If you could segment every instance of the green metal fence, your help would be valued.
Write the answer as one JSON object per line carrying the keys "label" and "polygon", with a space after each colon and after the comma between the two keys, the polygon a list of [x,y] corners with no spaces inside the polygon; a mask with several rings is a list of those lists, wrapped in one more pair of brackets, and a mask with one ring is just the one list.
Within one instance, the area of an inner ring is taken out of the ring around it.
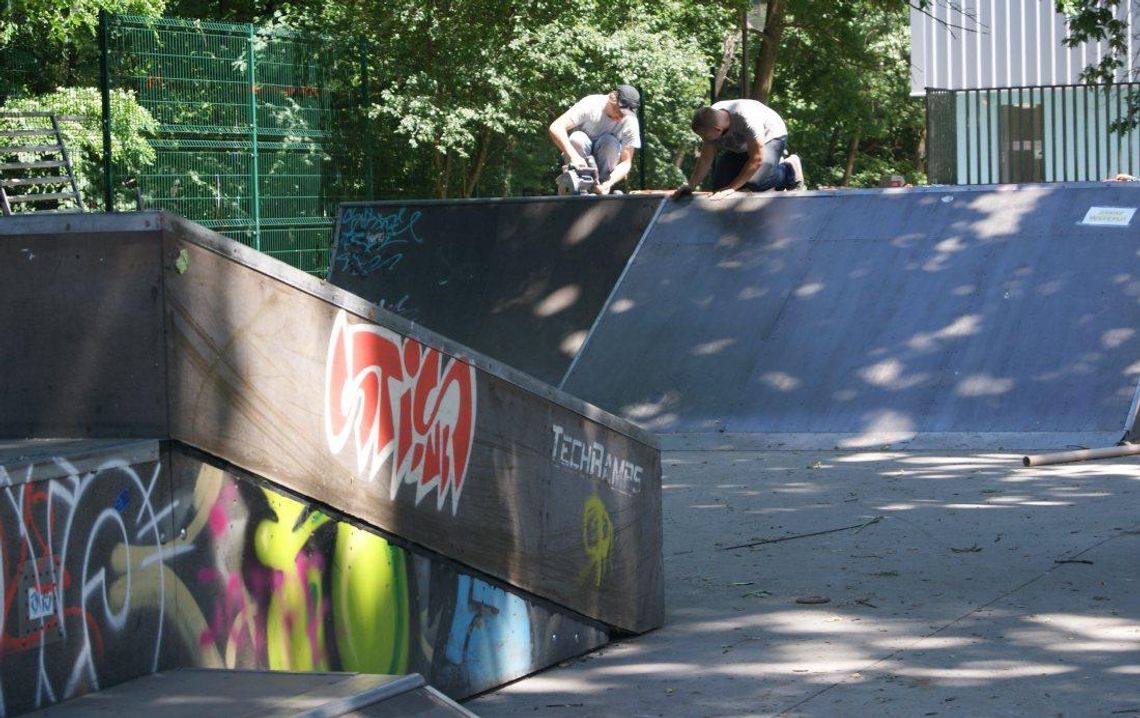
{"label": "green metal fence", "polygon": [[957,184],[981,184],[1035,182],[1100,181],[1120,173],[1132,175],[1140,174],[1140,128],[1129,126],[1130,111],[1140,106],[1140,83],[1117,83],[1113,85],[1022,87],[964,90],[927,89],[926,100],[928,136],[928,175],[932,183]]}
{"label": "green metal fence", "polygon": [[[339,111],[354,104],[349,82],[339,81],[334,73],[345,64],[322,39],[249,25],[147,18],[127,15],[104,15],[101,30],[104,68],[103,89],[128,88],[162,125],[157,138],[152,141],[158,160],[139,178],[111,177],[110,162],[105,165],[108,210],[134,192],[146,207],[168,209],[305,270],[322,275],[326,269],[337,201],[356,197],[336,197],[337,173],[328,150]],[[105,132],[110,132],[109,118],[105,112]]]}

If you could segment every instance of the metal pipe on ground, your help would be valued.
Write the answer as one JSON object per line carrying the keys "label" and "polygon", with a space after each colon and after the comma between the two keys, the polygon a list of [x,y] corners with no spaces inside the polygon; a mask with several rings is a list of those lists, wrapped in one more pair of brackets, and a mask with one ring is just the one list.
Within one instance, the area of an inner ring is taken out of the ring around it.
{"label": "metal pipe on ground", "polygon": [[1030,467],[1097,459],[1113,458],[1133,455],[1140,455],[1140,444],[1125,444],[1116,446],[1092,449],[1084,449],[1036,455],[1028,455],[1023,457],[1023,466]]}

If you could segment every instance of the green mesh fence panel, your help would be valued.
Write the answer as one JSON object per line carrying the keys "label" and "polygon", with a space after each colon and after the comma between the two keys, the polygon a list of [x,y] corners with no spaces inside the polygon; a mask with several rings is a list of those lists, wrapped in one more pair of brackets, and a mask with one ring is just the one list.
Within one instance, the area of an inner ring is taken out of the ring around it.
{"label": "green mesh fence panel", "polygon": [[[337,173],[327,154],[339,108],[353,106],[350,82],[336,77],[337,68],[347,66],[320,38],[246,25],[113,15],[107,25],[107,62],[110,88],[128,88],[162,125],[153,143],[158,160],[136,179],[138,190],[146,207],[164,208],[198,222],[307,271],[323,276],[326,270],[337,201],[357,198],[329,196]],[[123,178],[114,178],[112,186],[121,186]]]}

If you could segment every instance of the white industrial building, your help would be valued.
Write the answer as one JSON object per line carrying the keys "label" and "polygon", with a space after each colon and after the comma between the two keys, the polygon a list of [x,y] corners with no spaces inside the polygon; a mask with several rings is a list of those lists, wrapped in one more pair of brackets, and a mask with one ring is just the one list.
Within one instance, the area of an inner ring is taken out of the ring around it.
{"label": "white industrial building", "polygon": [[1107,41],[1068,48],[1062,43],[1068,31],[1064,15],[1056,14],[1054,0],[936,0],[928,9],[911,9],[911,93],[926,97],[928,138],[928,173],[931,183],[974,184],[1100,180],[1121,173],[1140,174],[1140,131],[1113,132],[1112,123],[1127,117],[1130,104],[1140,105],[1140,83],[1135,83],[1139,42],[1134,36],[1140,28],[1140,0],[1120,0],[1115,17],[1128,25],[1128,64],[1119,70],[1112,86],[1089,86],[1080,79],[1081,72],[1107,54]]}

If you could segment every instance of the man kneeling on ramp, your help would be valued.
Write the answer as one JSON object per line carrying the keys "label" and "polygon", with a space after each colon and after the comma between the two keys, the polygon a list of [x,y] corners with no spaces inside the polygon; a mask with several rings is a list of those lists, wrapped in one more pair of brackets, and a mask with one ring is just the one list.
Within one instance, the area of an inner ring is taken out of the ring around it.
{"label": "man kneeling on ramp", "polygon": [[796,190],[804,188],[802,168],[799,157],[793,154],[785,160],[781,159],[787,144],[787,127],[778,113],[758,101],[743,99],[724,101],[700,108],[694,115],[691,127],[703,140],[699,155],[688,182],[676,190],[672,196],[677,199],[692,193],[713,166],[713,200],[718,200],[742,190],[757,192],[769,190]]}

